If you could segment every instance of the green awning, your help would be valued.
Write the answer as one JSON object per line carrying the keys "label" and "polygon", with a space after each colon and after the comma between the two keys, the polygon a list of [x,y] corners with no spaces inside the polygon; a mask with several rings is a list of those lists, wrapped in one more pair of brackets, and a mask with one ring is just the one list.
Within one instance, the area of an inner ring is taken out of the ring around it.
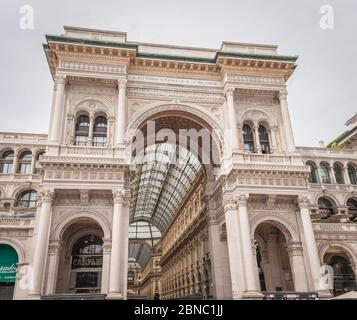
{"label": "green awning", "polygon": [[18,256],[16,252],[10,245],[4,244],[0,244],[0,282],[15,282],[16,280],[16,268],[18,261]]}

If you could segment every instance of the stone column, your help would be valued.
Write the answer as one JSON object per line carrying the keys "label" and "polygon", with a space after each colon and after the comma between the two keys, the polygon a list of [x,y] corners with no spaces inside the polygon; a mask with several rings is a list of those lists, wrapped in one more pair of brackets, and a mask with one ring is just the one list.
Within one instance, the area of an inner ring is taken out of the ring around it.
{"label": "stone column", "polygon": [[36,153],[32,153],[31,164],[31,174],[35,174],[36,158]]}
{"label": "stone column", "polygon": [[89,130],[87,142],[87,146],[93,146],[93,138],[94,122],[94,116],[92,115],[89,116],[90,121],[89,126]]}
{"label": "stone column", "polygon": [[39,195],[41,198],[42,203],[40,216],[38,218],[38,230],[37,239],[35,245],[33,249],[32,274],[30,282],[29,294],[35,298],[39,298],[42,293],[44,273],[45,273],[45,268],[48,249],[50,228],[51,227],[52,209],[52,202],[54,198],[54,190],[44,189]]}
{"label": "stone column", "polygon": [[128,210],[124,209],[124,203],[126,200],[124,190],[113,190],[114,203],[112,225],[112,243],[111,250],[110,273],[110,277],[108,299],[126,299],[126,287],[127,277],[125,273],[127,269],[128,259],[127,254],[128,248],[124,248],[128,246],[128,241],[127,237],[129,220],[128,222]]}
{"label": "stone column", "polygon": [[285,140],[287,144],[287,148],[289,152],[294,152],[295,150],[295,144],[294,139],[291,122],[288,108],[287,99],[287,92],[286,90],[282,90],[279,92],[279,96],[281,111],[282,118],[284,130]]}
{"label": "stone column", "polygon": [[116,121],[116,145],[122,144],[125,142],[126,122],[126,86],[127,80],[122,79],[118,81],[118,92],[119,90],[118,99],[118,105]]}
{"label": "stone column", "polygon": [[232,151],[235,150],[239,149],[239,140],[237,122],[237,117],[235,108],[234,97],[234,88],[227,88],[226,92],[227,104],[227,111],[229,123],[230,134]]}
{"label": "stone column", "polygon": [[240,234],[240,238],[242,247],[242,251],[244,267],[244,272],[246,283],[246,289],[245,295],[249,295],[249,297],[257,295],[258,296],[260,295],[256,281],[255,273],[256,269],[254,266],[255,262],[253,260],[254,257],[252,247],[252,242],[250,232],[250,228],[248,215],[247,208],[248,194],[239,194],[236,199],[239,213],[238,211]]}
{"label": "stone column", "polygon": [[303,248],[301,242],[292,242],[287,245],[287,250],[289,257],[293,276],[294,284],[295,291],[300,292],[308,292],[309,288],[308,283],[303,256]]}
{"label": "stone column", "polygon": [[56,88],[55,95],[54,110],[53,108],[52,122],[50,126],[50,130],[49,141],[51,143],[59,143],[60,141],[60,137],[62,121],[63,114],[64,98],[65,87],[66,81],[66,77],[63,75],[57,75],[56,77],[55,84]]}
{"label": "stone column", "polygon": [[350,179],[348,172],[348,168],[346,164],[344,164],[343,169],[344,180],[345,184],[351,184]]}
{"label": "stone column", "polygon": [[276,153],[277,151],[277,144],[276,133],[278,129],[276,128],[278,127],[273,127],[270,129],[271,143],[272,153]]}
{"label": "stone column", "polygon": [[320,279],[320,261],[318,253],[317,246],[313,230],[312,221],[311,223],[309,208],[309,200],[308,196],[299,196],[298,199],[302,224],[302,229],[304,236],[305,240],[306,252],[310,263],[311,273],[313,281],[314,288],[313,289],[317,291],[321,291],[320,284],[319,285]]}
{"label": "stone column", "polygon": [[259,127],[258,125],[254,125],[254,132],[253,137],[254,135],[255,150],[257,153],[261,153],[261,147],[259,135]]}
{"label": "stone column", "polygon": [[107,294],[109,289],[109,285],[110,265],[111,249],[112,245],[112,241],[109,239],[104,239],[103,242],[103,261],[102,274],[102,278],[101,293],[103,294]]}
{"label": "stone column", "polygon": [[112,147],[113,145],[112,137],[113,135],[115,121],[115,117],[110,116],[109,118],[108,116],[108,120],[107,137],[107,147]]}
{"label": "stone column", "polygon": [[17,149],[15,149],[14,154],[13,165],[12,169],[12,173],[14,176],[17,172],[19,163],[19,158],[18,160],[19,154]]}
{"label": "stone column", "polygon": [[337,183],[336,180],[335,174],[334,170],[333,165],[329,164],[329,169],[330,179],[332,184],[336,184]]}
{"label": "stone column", "polygon": [[243,293],[244,289],[244,272],[243,268],[239,226],[237,205],[232,196],[230,196],[224,199],[223,198],[224,203],[225,217],[226,233],[228,250],[230,271],[231,284],[232,288],[232,299],[240,299]]}
{"label": "stone column", "polygon": [[56,290],[57,279],[58,269],[58,265],[61,247],[62,244],[60,240],[55,240],[57,241],[51,241],[49,245],[49,252],[48,259],[49,257],[48,266],[46,289],[45,291],[47,295],[54,294],[55,294]]}

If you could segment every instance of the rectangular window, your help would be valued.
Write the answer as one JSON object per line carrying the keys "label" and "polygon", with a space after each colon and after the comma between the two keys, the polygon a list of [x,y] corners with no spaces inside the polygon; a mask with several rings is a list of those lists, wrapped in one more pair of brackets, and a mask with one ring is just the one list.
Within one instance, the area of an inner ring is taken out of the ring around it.
{"label": "rectangular window", "polygon": [[96,147],[106,147],[106,137],[94,137],[93,140],[93,146]]}
{"label": "rectangular window", "polygon": [[12,163],[2,163],[4,164],[0,164],[0,172],[4,174],[11,174],[12,172],[12,165],[13,167]]}
{"label": "rectangular window", "polygon": [[87,146],[87,137],[85,136],[76,136],[75,145],[78,146]]}
{"label": "rectangular window", "polygon": [[19,170],[21,174],[30,174],[31,172],[31,164],[27,163],[21,163],[20,166]]}

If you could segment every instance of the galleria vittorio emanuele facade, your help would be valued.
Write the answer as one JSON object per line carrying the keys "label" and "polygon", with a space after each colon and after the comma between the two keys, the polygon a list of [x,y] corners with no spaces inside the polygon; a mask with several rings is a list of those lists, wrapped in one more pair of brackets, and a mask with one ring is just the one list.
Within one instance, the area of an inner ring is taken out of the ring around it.
{"label": "galleria vittorio emanuele facade", "polygon": [[296,147],[288,109],[286,81],[294,74],[297,57],[278,55],[277,46],[223,42],[219,50],[130,42],[125,33],[66,27],[62,36],[47,35],[44,50],[54,82],[53,96],[48,134],[0,132],[0,299],[273,299],[279,297],[329,299],[335,295],[356,289],[357,265],[357,115],[347,121],[348,130],[327,147]]}

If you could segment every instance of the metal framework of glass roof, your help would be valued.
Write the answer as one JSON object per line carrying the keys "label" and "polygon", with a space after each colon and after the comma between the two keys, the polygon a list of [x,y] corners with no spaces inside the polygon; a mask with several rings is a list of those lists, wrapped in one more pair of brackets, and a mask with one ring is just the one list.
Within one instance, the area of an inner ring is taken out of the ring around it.
{"label": "metal framework of glass roof", "polygon": [[162,143],[148,146],[136,159],[137,169],[133,184],[133,199],[130,210],[130,219],[131,223],[143,221],[157,227],[157,229],[163,234],[169,225],[177,208],[183,199],[202,167],[197,157],[183,147],[168,143]]}
{"label": "metal framework of glass roof", "polygon": [[151,255],[151,246],[146,243],[142,242],[129,242],[128,259],[129,257],[128,262],[131,263],[136,262],[139,267],[143,268],[149,259]]}

